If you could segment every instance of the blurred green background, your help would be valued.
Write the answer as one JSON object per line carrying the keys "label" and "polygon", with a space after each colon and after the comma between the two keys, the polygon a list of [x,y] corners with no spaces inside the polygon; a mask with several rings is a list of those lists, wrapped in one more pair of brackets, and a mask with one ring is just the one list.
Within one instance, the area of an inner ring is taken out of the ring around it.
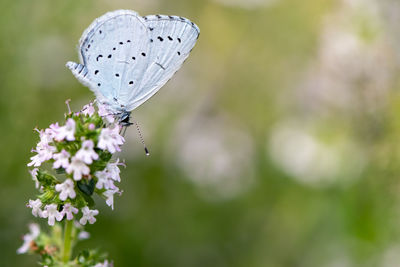
{"label": "blurred green background", "polygon": [[200,39],[185,65],[157,95],[133,112],[141,127],[152,156],[145,156],[135,129],[129,129],[121,156],[128,164],[121,172],[123,195],[117,198],[114,212],[100,200],[98,222],[87,228],[92,236],[78,247],[100,247],[102,251],[108,251],[116,266],[132,266],[301,267],[394,267],[400,264],[400,86],[398,77],[400,62],[400,3],[396,0],[210,0],[206,1],[168,0],[96,0],[76,1],[36,0],[0,0],[0,196],[0,266],[35,266],[37,258],[27,255],[16,256],[16,251],[29,222],[37,220],[24,205],[37,194],[26,166],[38,136],[31,130],[36,126],[44,128],[53,122],[63,120],[66,99],[71,98],[73,109],[77,110],[94,98],[93,94],[79,83],[65,67],[66,60],[78,60],[76,45],[83,31],[95,18],[110,10],[123,8],[135,10],[143,15],[156,14],[180,15],[193,20],[201,29]]}

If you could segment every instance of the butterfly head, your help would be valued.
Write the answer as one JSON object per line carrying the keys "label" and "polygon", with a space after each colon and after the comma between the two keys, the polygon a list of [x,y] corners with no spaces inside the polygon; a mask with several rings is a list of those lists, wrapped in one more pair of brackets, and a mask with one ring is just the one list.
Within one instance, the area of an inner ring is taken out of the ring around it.
{"label": "butterfly head", "polygon": [[130,122],[130,118],[131,112],[125,111],[121,112],[123,113],[118,114],[118,121],[121,126],[129,126],[133,124],[134,123]]}

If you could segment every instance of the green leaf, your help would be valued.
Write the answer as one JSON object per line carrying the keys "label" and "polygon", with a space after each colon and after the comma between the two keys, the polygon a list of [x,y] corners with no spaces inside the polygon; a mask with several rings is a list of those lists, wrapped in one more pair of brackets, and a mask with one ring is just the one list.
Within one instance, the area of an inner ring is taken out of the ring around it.
{"label": "green leaf", "polygon": [[38,180],[43,187],[50,187],[54,186],[54,185],[59,183],[59,181],[52,175],[44,171],[39,170],[37,176],[36,176]]}
{"label": "green leaf", "polygon": [[95,206],[95,203],[92,197],[88,195],[84,194],[82,194],[82,195],[85,200],[87,204],[87,206],[91,208]]}
{"label": "green leaf", "polygon": [[57,197],[57,194],[55,193],[53,188],[46,190],[40,195],[38,197],[42,202],[44,204],[50,204],[55,202],[55,198]]}
{"label": "green leaf", "polygon": [[59,174],[65,174],[66,172],[64,168],[60,167],[61,168],[56,169],[56,173]]}
{"label": "green leaf", "polygon": [[80,190],[85,194],[89,196],[91,196],[93,194],[95,186],[95,183],[93,179],[89,179],[91,180],[82,180],[77,182],[77,185]]}

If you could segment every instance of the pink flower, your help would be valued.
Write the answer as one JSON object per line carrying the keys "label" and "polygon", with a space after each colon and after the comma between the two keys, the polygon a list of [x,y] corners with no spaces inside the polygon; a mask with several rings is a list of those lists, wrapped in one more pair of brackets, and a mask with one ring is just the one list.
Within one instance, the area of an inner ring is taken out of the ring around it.
{"label": "pink flower", "polygon": [[98,103],[98,112],[99,116],[103,117],[104,119],[110,123],[112,123],[114,122],[114,118],[111,112],[107,110],[106,105],[105,105]]}
{"label": "pink flower", "polygon": [[113,266],[112,263],[108,263],[108,260],[106,260],[102,263],[100,262],[93,266],[94,267],[111,267]]}
{"label": "pink flower", "polygon": [[81,160],[87,164],[90,164],[94,161],[92,160],[97,160],[99,157],[96,153],[93,148],[94,146],[94,144],[92,140],[87,140],[82,142],[82,148],[76,153],[75,157]]}
{"label": "pink flower", "polygon": [[32,177],[32,179],[35,183],[35,188],[38,189],[40,185],[40,184],[37,178],[38,170],[38,168],[35,168],[29,171]]}
{"label": "pink flower", "polygon": [[114,153],[117,151],[121,151],[120,147],[119,146],[123,144],[125,142],[124,138],[120,135],[119,134],[119,127],[116,126],[112,128],[103,128],[101,131],[98,142],[97,147],[104,150],[108,150],[110,153]]}
{"label": "pink flower", "polygon": [[89,116],[89,117],[93,115],[95,112],[95,108],[93,107],[93,103],[90,103],[86,105],[82,108],[82,113],[85,115]]}
{"label": "pink flower", "polygon": [[84,175],[89,175],[90,171],[90,169],[83,161],[76,157],[72,157],[71,164],[67,167],[66,172],[69,174],[73,173],[73,176],[74,180],[81,180],[83,174]]}
{"label": "pink flower", "polygon": [[35,199],[37,200],[29,200],[29,205],[28,203],[27,207],[32,208],[32,215],[36,217],[38,217],[36,216],[42,217],[42,212],[43,212],[41,208],[42,207],[42,203],[40,199]]}
{"label": "pink flower", "polygon": [[105,169],[101,171],[96,171],[95,175],[98,179],[97,183],[96,184],[96,188],[100,189],[104,188],[105,189],[119,190],[118,189],[114,184],[114,181],[120,182],[120,175],[119,177],[120,170],[118,166],[122,164],[123,163],[119,163],[119,159],[114,163],[108,163]]}
{"label": "pink flower", "polygon": [[60,168],[61,167],[65,169],[68,168],[69,164],[69,160],[70,154],[66,151],[63,149],[61,152],[53,155],[53,159],[56,161],[53,164],[53,168],[56,169]]}
{"label": "pink flower", "polygon": [[78,209],[74,207],[69,203],[65,203],[67,204],[64,204],[63,209],[61,212],[62,216],[66,215],[67,220],[72,220],[74,216],[73,215],[73,214],[77,214],[78,213]]}
{"label": "pink flower", "polygon": [[43,162],[48,160],[52,158],[53,154],[56,150],[57,149],[53,146],[49,145],[41,144],[41,146],[38,145],[36,152],[39,153],[36,155],[31,157],[31,162],[26,165],[29,166],[39,167]]}
{"label": "pink flower", "polygon": [[27,164],[28,167],[33,166],[37,167],[41,166],[42,161],[43,163],[42,159],[38,153],[37,155],[33,156],[29,159],[31,159],[31,162]]}
{"label": "pink flower", "polygon": [[67,178],[63,183],[55,185],[55,189],[57,192],[61,192],[59,196],[60,200],[64,201],[69,197],[70,199],[74,199],[76,196],[76,194],[74,190],[74,183],[71,179]]}
{"label": "pink flower", "polygon": [[119,165],[123,164],[124,163],[119,163],[119,159],[117,159],[117,161],[113,163],[108,163],[106,167],[107,172],[109,173],[109,177],[115,181],[119,182],[121,181],[120,176],[120,170],[118,166]]}
{"label": "pink flower", "polygon": [[18,254],[22,254],[28,252],[30,248],[32,241],[33,241],[38,237],[40,233],[40,229],[38,224],[33,223],[29,224],[29,226],[30,232],[22,237],[24,242],[23,245],[19,248],[18,248],[17,252]]}
{"label": "pink flower", "polygon": [[120,193],[118,188],[115,189],[113,189],[105,191],[103,194],[107,199],[106,200],[106,204],[112,208],[113,211],[114,198],[114,194],[116,193]]}
{"label": "pink flower", "polygon": [[113,265],[111,264],[109,264],[108,260],[106,260],[102,263],[98,263],[92,267],[109,267]]}
{"label": "pink flower", "polygon": [[59,131],[60,127],[58,123],[58,122],[55,123],[50,125],[49,127],[50,128],[45,130],[50,132],[48,133],[51,133],[51,136],[54,138],[57,134]]}
{"label": "pink flower", "polygon": [[75,135],[75,125],[76,125],[75,121],[71,118],[70,117],[67,121],[65,126],[60,127],[57,131],[56,135],[54,137],[55,140],[60,141],[64,140],[65,139],[69,141],[71,141],[75,140],[74,133]]}
{"label": "pink flower", "polygon": [[51,129],[41,130],[40,131],[36,129],[39,133],[40,137],[40,140],[38,144],[37,143],[37,148],[39,149],[43,148],[50,145],[48,144],[53,141],[53,137]]}
{"label": "pink flower", "polygon": [[106,105],[105,105],[98,103],[98,112],[99,116],[103,117],[112,114],[107,110]]}
{"label": "pink flower", "polygon": [[78,235],[78,239],[81,240],[85,240],[89,238],[90,237],[90,233],[89,233],[85,231],[80,231]]}
{"label": "pink flower", "polygon": [[104,188],[105,189],[112,189],[116,188],[116,187],[113,182],[114,181],[110,179],[110,176],[106,169],[102,171],[97,171],[95,174],[95,175],[98,179],[97,183],[96,184],[96,188],[100,189]]}
{"label": "pink flower", "polygon": [[55,220],[60,221],[61,221],[64,216],[58,211],[57,206],[56,204],[50,204],[45,206],[45,210],[43,211],[42,216],[44,218],[48,218],[48,223],[50,226],[54,226],[55,222]]}
{"label": "pink flower", "polygon": [[96,222],[96,218],[94,216],[98,215],[98,210],[91,210],[86,206],[84,207],[83,207],[81,211],[82,211],[83,215],[80,220],[80,224],[85,225],[87,225],[86,224],[88,220],[90,224],[92,224]]}

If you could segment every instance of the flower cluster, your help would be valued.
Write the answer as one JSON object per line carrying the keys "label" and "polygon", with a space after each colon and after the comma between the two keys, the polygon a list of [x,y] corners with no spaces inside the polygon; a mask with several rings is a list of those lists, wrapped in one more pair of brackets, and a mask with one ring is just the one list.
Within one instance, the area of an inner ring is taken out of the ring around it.
{"label": "flower cluster", "polygon": [[[82,111],[77,113],[70,112],[66,116],[66,121],[64,125],[52,124],[46,129],[40,130],[36,129],[40,137],[38,144],[32,151],[36,153],[27,165],[32,168],[30,172],[36,188],[41,192],[36,200],[29,200],[27,207],[31,208],[33,216],[47,219],[48,224],[52,226],[61,221],[74,221],[79,225],[93,224],[99,212],[94,206],[93,194],[97,194],[105,200],[107,205],[114,209],[114,195],[122,193],[115,183],[120,182],[120,171],[119,166],[124,165],[117,158],[113,160],[113,154],[120,151],[125,139],[120,135],[121,127],[109,113],[101,106],[96,110],[92,103],[83,107]],[[40,235],[37,227],[31,226],[31,233],[24,237],[24,244],[17,253],[27,252],[31,243]],[[106,260],[103,264],[97,262],[95,266],[110,266]],[[50,170],[43,170],[44,166],[51,167]]]}
{"label": "flower cluster", "polygon": [[[95,217],[99,211],[91,208],[93,201],[89,200],[94,192],[105,198],[108,205],[113,209],[114,195],[121,192],[114,182],[120,182],[120,171],[118,166],[123,164],[118,159],[114,162],[110,161],[113,153],[120,151],[120,147],[124,142],[124,138],[119,134],[120,126],[116,124],[105,124],[100,115],[96,113],[92,104],[85,106],[80,113],[72,113],[68,115],[65,125],[61,126],[57,123],[51,124],[49,128],[42,130],[37,130],[40,136],[36,149],[32,150],[36,152],[28,166],[37,167],[30,171],[36,185],[43,193],[37,200],[29,200],[28,207],[32,208],[32,215],[47,218],[49,225],[54,225],[55,221],[60,221],[64,218],[71,220],[81,211],[80,223],[84,225],[88,222],[92,224],[96,221]],[[48,161],[56,172],[65,174],[65,178],[62,182],[54,176],[38,168]]]}

